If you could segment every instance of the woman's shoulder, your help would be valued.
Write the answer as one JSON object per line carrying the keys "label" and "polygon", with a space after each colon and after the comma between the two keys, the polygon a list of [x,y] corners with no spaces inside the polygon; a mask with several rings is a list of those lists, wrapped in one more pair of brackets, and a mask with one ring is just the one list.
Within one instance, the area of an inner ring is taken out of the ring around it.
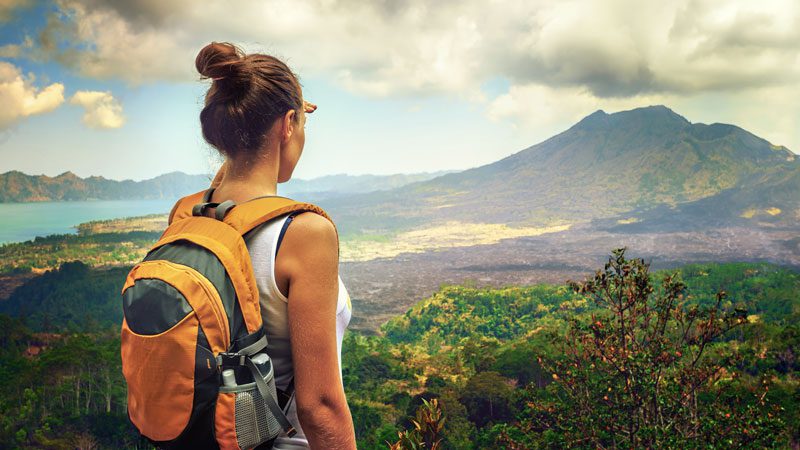
{"label": "woman's shoulder", "polygon": [[335,244],[338,242],[337,230],[332,220],[324,216],[313,211],[301,211],[292,217],[292,226],[287,228],[287,235],[292,232],[295,237],[302,237],[302,240],[312,245],[320,245],[326,242],[331,242]]}
{"label": "woman's shoulder", "polygon": [[312,262],[324,266],[331,264],[338,265],[339,242],[336,227],[330,219],[313,211],[304,211],[293,216],[291,225],[286,228],[282,239],[281,252],[286,248],[286,253],[299,264],[299,268]]}

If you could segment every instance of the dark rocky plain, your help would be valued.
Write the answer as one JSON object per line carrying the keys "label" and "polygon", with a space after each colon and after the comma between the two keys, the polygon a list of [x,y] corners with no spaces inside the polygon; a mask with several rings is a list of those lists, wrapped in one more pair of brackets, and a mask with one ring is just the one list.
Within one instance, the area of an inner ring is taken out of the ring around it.
{"label": "dark rocky plain", "polygon": [[341,264],[341,276],[353,300],[354,313],[350,327],[373,334],[382,323],[391,317],[402,313],[417,302],[435,293],[442,284],[474,283],[477,287],[496,287],[542,283],[562,284],[568,279],[579,281],[589,278],[607,262],[613,248],[626,246],[628,257],[642,258],[649,263],[651,271],[676,268],[689,263],[722,262],[768,262],[790,267],[800,272],[800,230],[791,228],[758,228],[739,226],[687,231],[671,231],[627,232],[609,229],[590,223],[584,223],[562,232],[526,237],[504,239],[494,244],[442,249],[420,253],[404,253],[392,258],[384,258],[361,262],[346,262]]}

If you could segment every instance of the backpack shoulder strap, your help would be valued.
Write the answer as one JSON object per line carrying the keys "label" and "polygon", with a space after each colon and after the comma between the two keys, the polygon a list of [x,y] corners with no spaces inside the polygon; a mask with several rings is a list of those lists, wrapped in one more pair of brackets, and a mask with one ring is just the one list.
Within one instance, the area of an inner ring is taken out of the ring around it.
{"label": "backpack shoulder strap", "polygon": [[256,198],[234,206],[229,209],[222,220],[236,229],[243,235],[254,229],[261,224],[284,214],[295,211],[308,211],[316,213],[326,218],[333,224],[337,239],[337,252],[339,251],[338,238],[338,230],[332,218],[320,207],[311,203],[297,201],[286,197],[276,196],[265,196]]}
{"label": "backpack shoulder strap", "polygon": [[176,202],[171,211],[168,220],[168,224],[171,224],[176,221],[184,218],[192,216],[192,209],[195,204],[204,202],[205,196],[208,190],[204,190],[188,195],[181,198]]}
{"label": "backpack shoulder strap", "polygon": [[239,204],[228,201],[218,204],[209,202],[213,188],[209,188],[183,197],[175,203],[169,217],[169,224],[193,215],[193,208],[201,205],[218,206],[223,210],[218,211],[217,217],[237,230],[242,236],[261,224],[281,215],[298,210],[314,212],[323,216],[333,224],[337,237],[337,252],[338,250],[338,230],[332,218],[320,207],[311,203],[297,201],[287,197],[273,195],[258,197]]}

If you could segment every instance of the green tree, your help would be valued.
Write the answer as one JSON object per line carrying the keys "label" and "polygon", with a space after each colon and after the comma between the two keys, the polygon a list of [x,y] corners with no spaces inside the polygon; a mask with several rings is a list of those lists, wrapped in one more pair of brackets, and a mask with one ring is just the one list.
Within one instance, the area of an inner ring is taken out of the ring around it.
{"label": "green tree", "polygon": [[513,415],[513,407],[512,400],[514,388],[509,384],[509,380],[503,377],[498,372],[488,371],[478,373],[469,379],[460,399],[467,410],[469,419],[478,427],[482,427],[490,422],[509,420]]}
{"label": "green tree", "polygon": [[[588,321],[573,317],[564,333],[554,332],[551,336],[558,358],[539,358],[538,362],[550,372],[555,382],[548,385],[549,400],[533,391],[529,402],[528,421],[520,426],[526,430],[557,430],[562,445],[581,448],[673,448],[712,443],[711,449],[719,446],[765,444],[773,440],[772,430],[776,419],[769,419],[768,411],[759,407],[748,409],[725,408],[718,398],[718,389],[728,380],[735,377],[727,368],[735,366],[740,359],[736,352],[716,343],[730,330],[746,323],[746,310],[725,311],[720,307],[727,294],[719,290],[714,304],[708,307],[687,306],[686,285],[674,274],[666,273],[659,289],[654,288],[647,264],[639,258],[625,259],[625,248],[615,249],[604,270],[598,270],[593,279],[579,283],[568,281],[569,286],[599,308]],[[736,415],[740,426],[719,427],[717,410],[723,410],[727,420]],[[750,405],[756,402],[743,398]]]}

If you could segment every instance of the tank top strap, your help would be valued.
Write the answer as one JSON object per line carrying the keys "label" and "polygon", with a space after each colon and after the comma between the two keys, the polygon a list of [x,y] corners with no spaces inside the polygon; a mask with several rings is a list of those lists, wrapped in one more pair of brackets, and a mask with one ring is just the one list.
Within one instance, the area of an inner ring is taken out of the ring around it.
{"label": "tank top strap", "polygon": [[281,244],[284,235],[288,226],[292,222],[292,218],[303,211],[292,211],[285,216],[282,220],[282,225],[279,232],[274,252],[274,256],[276,256]]}
{"label": "tank top strap", "polygon": [[288,303],[288,300],[277,287],[274,271],[275,267],[275,259],[279,245],[279,239],[281,241],[287,227],[287,221],[293,212],[290,212],[272,219],[259,225],[245,235],[245,241],[253,260],[253,268],[258,281],[265,286],[271,298],[276,298]]}

